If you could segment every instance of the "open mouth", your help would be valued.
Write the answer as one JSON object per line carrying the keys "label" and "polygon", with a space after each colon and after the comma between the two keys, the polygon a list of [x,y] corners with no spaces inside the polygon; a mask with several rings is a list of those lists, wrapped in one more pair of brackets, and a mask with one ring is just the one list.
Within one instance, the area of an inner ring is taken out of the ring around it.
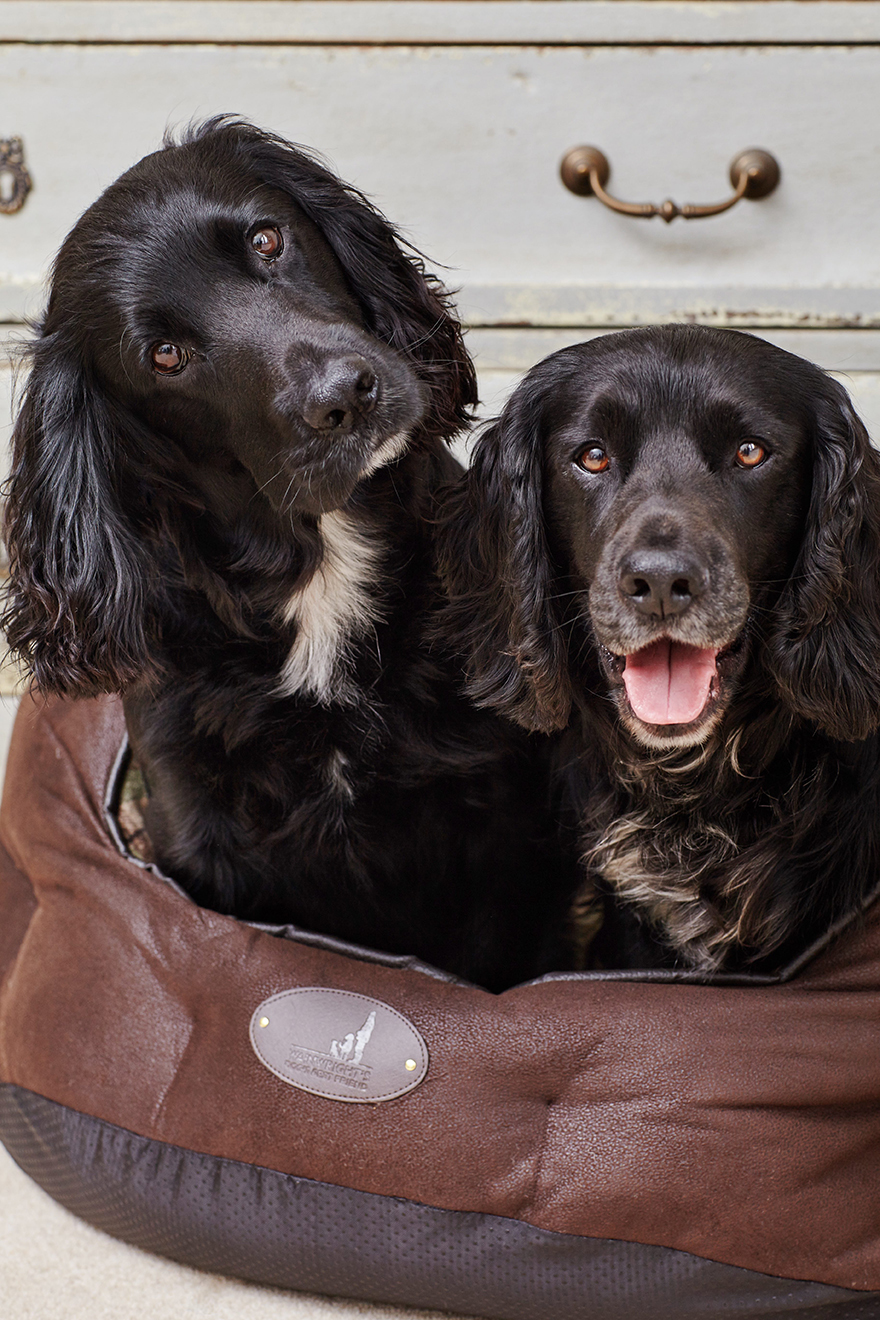
{"label": "open mouth", "polygon": [[643,723],[662,726],[690,724],[700,719],[711,698],[713,684],[717,687],[717,649],[701,648],[665,638],[661,638],[646,647],[626,657],[622,677],[628,701],[634,713]]}
{"label": "open mouth", "polygon": [[741,648],[741,638],[722,648],[700,647],[662,636],[634,653],[617,655],[605,650],[606,659],[613,675],[622,685],[629,711],[639,723],[668,734],[697,730],[706,724],[721,702],[726,670],[736,667],[734,657]]}

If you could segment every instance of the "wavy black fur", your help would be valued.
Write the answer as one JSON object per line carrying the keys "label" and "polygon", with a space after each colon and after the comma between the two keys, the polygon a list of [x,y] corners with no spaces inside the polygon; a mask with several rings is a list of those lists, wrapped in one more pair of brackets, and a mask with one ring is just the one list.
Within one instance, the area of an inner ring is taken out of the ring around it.
{"label": "wavy black fur", "polygon": [[[606,896],[606,924],[590,956],[605,966],[682,966],[703,971],[781,968],[870,895],[880,879],[880,461],[843,388],[817,368],[747,335],[697,328],[665,327],[613,335],[557,353],[533,369],[477,445],[474,467],[447,503],[440,562],[450,599],[443,626],[457,637],[475,700],[531,729],[556,730],[561,796],[580,828],[586,868],[585,898],[595,889]],[[675,729],[641,727],[627,705],[613,630],[648,641],[659,629],[700,645],[724,643],[707,719]],[[710,585],[705,597],[670,622],[639,612],[614,575],[633,527],[654,527],[640,548],[672,546],[690,562],[703,556]],[[768,459],[751,472],[735,466],[737,446],[756,434],[768,450]],[[608,468],[589,474],[580,460],[590,444],[605,446]]]}
{"label": "wavy black fur", "polygon": [[[160,862],[200,903],[247,918],[298,925],[426,960],[497,989],[543,969],[539,948],[558,879],[545,833],[539,772],[521,737],[462,698],[457,673],[429,652],[422,633],[434,606],[432,527],[435,489],[459,471],[444,445],[465,425],[475,398],[475,378],[448,295],[372,205],[305,151],[243,122],[223,117],[192,129],[124,174],[82,217],[59,252],[17,425],[6,515],[11,577],[5,620],[8,639],[43,690],[75,695],[122,691],[134,749],[151,789],[148,825]],[[179,352],[181,370],[159,371],[160,367]]]}

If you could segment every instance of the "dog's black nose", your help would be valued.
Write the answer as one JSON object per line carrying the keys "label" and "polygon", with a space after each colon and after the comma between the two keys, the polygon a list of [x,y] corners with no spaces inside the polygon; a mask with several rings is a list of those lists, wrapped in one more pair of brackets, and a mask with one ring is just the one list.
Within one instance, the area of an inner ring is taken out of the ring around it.
{"label": "dog's black nose", "polygon": [[709,585],[707,571],[690,557],[677,552],[659,550],[638,552],[625,557],[621,564],[618,582],[621,594],[628,599],[639,612],[658,617],[667,617],[684,613],[696,599],[705,594]]}
{"label": "dog's black nose", "polygon": [[332,360],[309,381],[301,410],[303,418],[310,427],[317,431],[340,433],[350,430],[357,420],[375,408],[378,392],[378,379],[375,372],[365,359],[355,356]]}

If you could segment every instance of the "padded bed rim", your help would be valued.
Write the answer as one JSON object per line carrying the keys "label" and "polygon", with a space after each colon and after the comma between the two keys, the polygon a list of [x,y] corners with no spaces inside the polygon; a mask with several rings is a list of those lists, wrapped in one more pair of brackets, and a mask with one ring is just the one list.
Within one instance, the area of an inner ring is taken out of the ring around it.
{"label": "padded bed rim", "polygon": [[0,1137],[15,1162],[60,1204],[94,1226],[130,1244],[198,1268],[284,1288],[510,1320],[698,1320],[751,1317],[780,1320],[877,1320],[880,1294],[770,1276],[671,1249],[618,1240],[584,1238],[540,1229],[501,1216],[453,1211],[297,1177],[149,1139],[11,1084],[0,1085]]}
{"label": "padded bed rim", "polygon": [[[858,906],[839,918],[821,935],[783,967],[772,973],[701,971],[684,968],[662,969],[615,969],[549,972],[524,985],[558,981],[584,982],[593,981],[615,981],[726,986],[769,986],[789,983],[832,945],[839,935],[855,925],[880,898],[879,881],[862,899]],[[422,961],[414,955],[392,954],[289,924],[281,925],[241,919],[241,924],[303,944],[326,949],[358,960],[389,967],[412,970],[441,981],[466,986],[472,983]],[[119,825],[118,812],[121,789],[132,753],[129,738],[126,732],[120,742],[106,782],[103,798],[104,821],[115,848],[127,861],[172,889],[190,904],[195,900],[155,863],[145,861],[133,854],[126,843]]]}

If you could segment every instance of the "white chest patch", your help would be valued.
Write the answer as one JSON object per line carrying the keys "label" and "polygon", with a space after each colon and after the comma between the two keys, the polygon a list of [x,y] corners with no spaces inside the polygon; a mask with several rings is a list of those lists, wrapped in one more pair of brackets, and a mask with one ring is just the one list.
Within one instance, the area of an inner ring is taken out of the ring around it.
{"label": "white chest patch", "polygon": [[285,621],[297,624],[297,635],[281,675],[281,690],[288,695],[301,694],[312,696],[321,704],[351,703],[354,693],[346,671],[354,644],[365,636],[379,617],[380,609],[369,589],[379,580],[383,546],[345,512],[335,511],[320,516],[318,528],[323,545],[322,561],[308,582],[292,594],[284,610]]}

